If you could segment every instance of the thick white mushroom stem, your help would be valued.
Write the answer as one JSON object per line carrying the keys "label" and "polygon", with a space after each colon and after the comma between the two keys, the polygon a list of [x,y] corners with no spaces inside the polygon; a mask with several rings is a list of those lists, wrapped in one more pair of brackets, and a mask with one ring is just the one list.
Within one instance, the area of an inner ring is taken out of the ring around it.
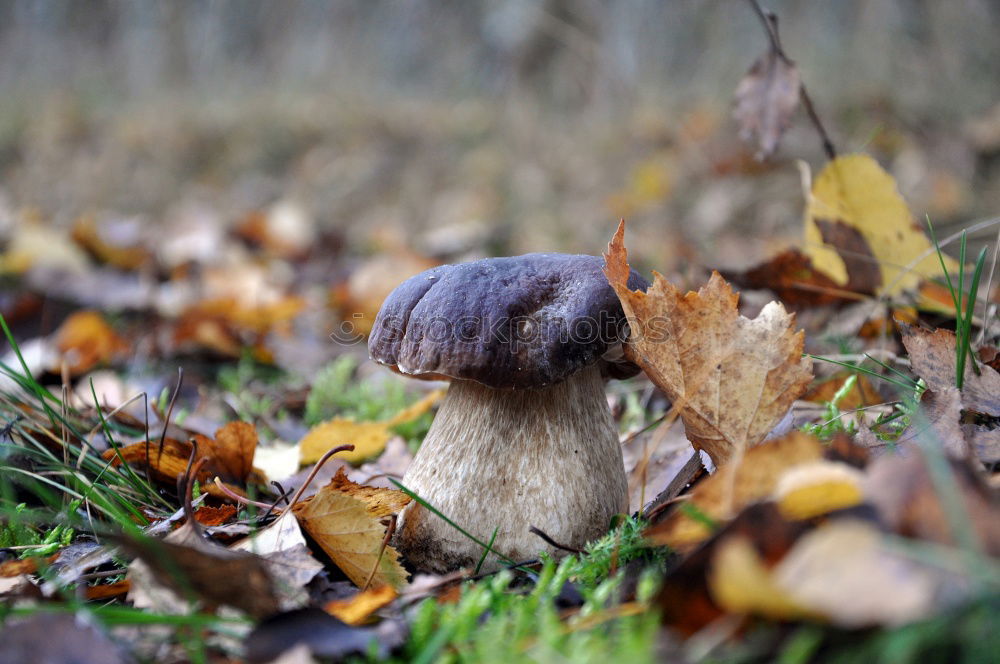
{"label": "thick white mushroom stem", "polygon": [[[536,557],[540,551],[565,555],[528,530],[534,525],[562,545],[578,548],[607,532],[613,515],[628,510],[628,493],[621,448],[598,365],[589,366],[559,384],[540,389],[496,390],[472,381],[453,381],[430,430],[402,482],[462,528],[486,543],[498,527],[494,549],[511,560],[522,561]],[[442,572],[476,565],[484,549],[415,501],[405,509],[395,542],[410,564],[419,571]],[[503,565],[497,556],[489,555],[482,569],[489,571]]]}

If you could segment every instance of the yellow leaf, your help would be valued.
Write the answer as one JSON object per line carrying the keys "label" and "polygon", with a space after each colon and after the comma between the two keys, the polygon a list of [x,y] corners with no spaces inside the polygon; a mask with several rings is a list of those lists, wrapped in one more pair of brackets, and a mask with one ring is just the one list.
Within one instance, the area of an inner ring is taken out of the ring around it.
{"label": "yellow leaf", "polygon": [[310,429],[300,442],[300,462],[304,464],[317,462],[328,450],[339,445],[348,444],[355,444],[355,450],[348,452],[341,452],[334,456],[354,464],[377,455],[383,451],[392,434],[390,429],[395,426],[413,420],[432,409],[443,396],[447,390],[441,389],[434,391],[398,413],[388,421],[378,422],[357,422],[348,418],[335,418],[321,423]]}
{"label": "yellow leaf", "polygon": [[776,582],[749,540],[743,536],[732,536],[719,543],[708,578],[709,587],[715,601],[725,610],[735,613],[754,613],[777,619],[809,618],[816,617],[815,613],[802,606],[784,589]]}
{"label": "yellow leaf", "polygon": [[398,552],[391,546],[383,546],[387,527],[387,517],[398,513],[411,500],[404,493],[395,490],[362,486],[350,481],[341,468],[335,477],[314,496],[293,506],[293,511],[300,524],[323,549],[335,564],[359,587],[363,587],[370,577],[372,588],[387,585],[398,588],[405,582],[406,573],[400,564]]}
{"label": "yellow leaf", "polygon": [[390,584],[362,591],[347,599],[337,600],[332,600],[325,605],[325,610],[345,623],[354,626],[358,626],[364,624],[374,612],[392,602],[398,595]]}
{"label": "yellow leaf", "polygon": [[737,307],[738,297],[720,275],[714,272],[708,284],[697,292],[682,293],[654,271],[654,282],[646,292],[629,290],[627,283],[630,272],[623,240],[624,227],[621,223],[605,254],[607,278],[618,295],[628,319],[631,334],[625,350],[626,357],[640,366],[653,382],[668,395],[680,412],[688,439],[711,456],[716,465],[721,465],[736,451],[759,443],[787,412],[795,398],[803,393],[812,377],[811,360],[802,356],[804,332],[794,332],[794,318],[777,302],[769,303],[753,321],[739,314]]}
{"label": "yellow leaf", "polygon": [[845,509],[860,504],[864,499],[862,485],[863,474],[845,463],[826,461],[817,461],[804,464],[791,469],[781,476],[774,494],[779,508],[784,516],[789,519],[807,519],[841,509]]}
{"label": "yellow leaf", "polygon": [[[868,245],[881,270],[881,284],[877,289],[878,293],[896,294],[902,291],[916,289],[921,280],[942,275],[941,265],[932,245],[920,226],[916,224],[891,175],[884,171],[872,157],[864,154],[851,154],[838,157],[829,163],[815,179],[805,215],[805,252],[811,258],[813,266],[843,286],[848,283],[849,277],[844,261],[834,248],[824,243],[817,221],[841,222],[858,231]],[[948,270],[957,269],[957,264],[952,259],[945,259]],[[915,262],[910,270],[905,269],[911,262]]]}
{"label": "yellow leaf", "polygon": [[300,442],[300,463],[305,464],[316,462],[328,451],[334,447],[345,444],[353,444],[356,448],[352,451],[339,452],[334,456],[354,464],[376,455],[383,450],[391,435],[388,422],[358,422],[345,418],[335,418],[323,422],[310,429]]}
{"label": "yellow leaf", "polygon": [[[794,467],[820,460],[824,450],[817,439],[802,432],[793,432],[785,437],[764,443],[749,450],[738,464],[730,463],[719,468],[717,472],[696,485],[691,494],[690,502],[699,513],[717,522],[725,522],[749,504],[769,499],[784,474]],[[655,544],[671,546],[682,551],[690,550],[711,535],[711,529],[701,520],[692,517],[682,509],[678,509],[643,534]]]}

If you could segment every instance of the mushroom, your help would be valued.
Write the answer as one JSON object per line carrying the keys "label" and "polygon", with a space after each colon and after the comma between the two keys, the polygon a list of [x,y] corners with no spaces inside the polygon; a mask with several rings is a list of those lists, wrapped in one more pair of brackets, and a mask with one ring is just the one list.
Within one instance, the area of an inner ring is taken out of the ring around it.
{"label": "mushroom", "polygon": [[[603,260],[590,255],[531,254],[436,267],[406,280],[387,297],[376,319],[368,345],[372,359],[401,373],[423,379],[451,379],[451,384],[429,431],[403,479],[403,484],[468,532],[486,543],[496,529],[493,550],[511,560],[533,559],[542,549],[556,556],[561,552],[529,531],[534,525],[563,546],[579,548],[606,532],[614,515],[628,509],[627,484],[619,439],[604,388],[606,377],[622,378],[637,374],[638,367],[622,359],[621,346],[628,328],[619,300],[603,274]],[[403,511],[394,542],[415,569],[438,573],[477,564],[484,549],[415,501]],[[628,287],[645,289],[648,283],[633,270]],[[495,569],[500,563],[492,555],[484,568]]]}

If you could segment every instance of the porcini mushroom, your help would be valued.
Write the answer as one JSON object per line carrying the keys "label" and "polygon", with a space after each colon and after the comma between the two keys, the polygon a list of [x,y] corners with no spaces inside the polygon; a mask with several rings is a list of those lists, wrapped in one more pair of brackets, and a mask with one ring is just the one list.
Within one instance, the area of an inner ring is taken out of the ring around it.
{"label": "porcini mushroom", "polygon": [[[531,559],[544,549],[555,555],[561,553],[528,530],[534,525],[562,545],[577,548],[606,532],[613,516],[628,509],[627,484],[618,434],[604,391],[605,378],[633,376],[639,369],[621,358],[621,342],[627,328],[620,302],[602,272],[603,260],[590,255],[531,254],[435,267],[405,281],[388,296],[376,319],[368,345],[372,359],[405,375],[428,379],[451,379],[451,386],[402,483],[460,526],[485,542],[497,528],[494,550],[512,560]],[[439,573],[476,564],[484,550],[416,501],[403,512],[394,542],[414,569]],[[647,282],[633,271],[628,287],[645,289]],[[499,565],[496,556],[488,557],[486,569]]]}

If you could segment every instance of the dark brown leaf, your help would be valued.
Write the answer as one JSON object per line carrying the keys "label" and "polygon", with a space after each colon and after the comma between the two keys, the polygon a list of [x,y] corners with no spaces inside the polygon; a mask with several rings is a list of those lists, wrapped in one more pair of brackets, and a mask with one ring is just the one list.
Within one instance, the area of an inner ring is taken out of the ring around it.
{"label": "dark brown leaf", "polygon": [[764,159],[773,154],[782,135],[790,123],[791,118],[798,105],[801,85],[799,72],[795,64],[771,48],[767,53],[758,58],[737,86],[735,97],[736,104],[733,114],[740,127],[741,137],[745,140],[755,140],[758,145],[757,159]]}

